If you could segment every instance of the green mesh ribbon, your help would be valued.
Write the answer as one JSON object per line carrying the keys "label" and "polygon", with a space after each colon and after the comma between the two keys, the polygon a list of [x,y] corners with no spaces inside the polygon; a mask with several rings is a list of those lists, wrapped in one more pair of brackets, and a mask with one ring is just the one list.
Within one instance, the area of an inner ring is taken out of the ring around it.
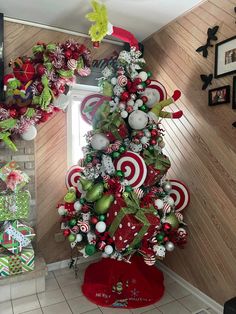
{"label": "green mesh ribbon", "polygon": [[10,220],[21,219],[25,219],[28,217],[30,206],[30,193],[27,191],[17,191],[19,192],[0,195],[0,221]]}
{"label": "green mesh ribbon", "polygon": [[96,132],[101,133],[112,133],[116,139],[120,139],[121,140],[123,139],[119,133],[118,129],[123,123],[124,125],[124,120],[121,118],[120,113],[116,112],[114,112],[108,116],[103,120],[98,122],[98,128],[96,131]]}
{"label": "green mesh ribbon", "polygon": [[155,169],[162,171],[165,171],[170,168],[171,164],[169,158],[163,154],[157,154],[159,153],[155,150],[152,152],[147,151],[149,150],[144,150],[143,155],[144,160],[147,165],[153,165]]}
{"label": "green mesh ribbon", "polygon": [[134,238],[131,244],[129,244],[129,249],[131,248],[135,248],[142,240],[145,234],[148,230],[151,224],[150,223],[146,216],[147,213],[151,213],[154,214],[156,210],[152,207],[147,209],[145,208],[140,208],[139,201],[137,197],[136,197],[134,193],[129,193],[129,197],[125,198],[125,202],[127,206],[128,207],[122,207],[110,226],[109,231],[110,236],[113,237],[121,222],[125,216],[130,214],[134,215],[135,218],[142,223],[142,228]]}

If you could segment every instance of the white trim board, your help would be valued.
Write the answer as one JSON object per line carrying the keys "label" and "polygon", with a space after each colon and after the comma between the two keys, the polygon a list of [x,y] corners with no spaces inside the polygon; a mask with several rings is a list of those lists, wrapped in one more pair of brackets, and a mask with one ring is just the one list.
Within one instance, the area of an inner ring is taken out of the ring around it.
{"label": "white trim board", "polygon": [[223,312],[223,307],[211,298],[195,287],[184,279],[162,263],[158,262],[157,265],[158,268],[165,273],[175,280],[178,284],[182,286],[186,289],[192,294],[205,303],[217,313],[220,314],[224,313]]}
{"label": "white trim board", "polygon": [[[180,276],[163,264],[159,262],[158,261],[157,266],[157,267],[166,274],[173,278],[176,282],[182,286],[199,299],[206,304],[216,312],[216,313],[221,314],[223,313],[223,307],[211,298],[185,280]],[[48,269],[48,271],[52,271],[68,267],[70,260],[70,259],[62,261],[53,263],[47,265]],[[78,264],[81,264],[89,262],[94,262],[99,260],[100,258],[100,254],[96,254],[96,255],[86,258],[86,259],[82,257],[78,260]]]}

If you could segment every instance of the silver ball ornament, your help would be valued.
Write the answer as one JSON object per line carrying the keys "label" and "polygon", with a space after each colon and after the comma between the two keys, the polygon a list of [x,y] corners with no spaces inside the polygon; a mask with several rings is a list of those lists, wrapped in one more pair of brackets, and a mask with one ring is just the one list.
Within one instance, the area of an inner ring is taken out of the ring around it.
{"label": "silver ball ornament", "polygon": [[82,206],[82,204],[78,201],[77,201],[74,203],[74,207],[75,211],[80,211],[80,210]]}
{"label": "silver ball ornament", "polygon": [[140,110],[135,110],[137,111],[134,111],[129,115],[128,122],[131,128],[135,130],[140,130],[146,127],[148,123],[148,115],[144,112]]}
{"label": "silver ball ornament", "polygon": [[106,148],[109,144],[110,143],[108,139],[104,134],[101,134],[97,133],[99,134],[94,134],[92,137],[91,144],[92,148],[96,150],[102,150]]}
{"label": "silver ball ornament", "polygon": [[165,192],[169,193],[171,191],[172,187],[171,183],[168,181],[167,181],[163,183],[162,188],[163,188]]}
{"label": "silver ball ornament", "polygon": [[104,252],[108,255],[112,254],[113,252],[113,247],[110,245],[106,245],[104,249]]}
{"label": "silver ball ornament", "polygon": [[165,246],[166,250],[170,252],[174,250],[175,247],[173,242],[169,241],[167,242],[166,242]]}

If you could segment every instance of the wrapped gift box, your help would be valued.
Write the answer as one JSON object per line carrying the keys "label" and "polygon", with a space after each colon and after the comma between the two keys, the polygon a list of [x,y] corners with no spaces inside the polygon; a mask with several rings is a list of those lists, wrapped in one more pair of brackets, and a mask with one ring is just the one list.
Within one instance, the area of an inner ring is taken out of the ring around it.
{"label": "wrapped gift box", "polygon": [[14,192],[10,193],[4,193],[0,194],[0,221],[13,220],[20,219],[24,219],[28,218],[30,207],[30,193],[27,191],[19,191],[15,193]]}
{"label": "wrapped gift box", "polygon": [[146,240],[152,237],[155,233],[160,224],[160,219],[155,214],[154,208],[151,209],[141,208],[140,209],[138,200],[125,200],[122,198],[118,198],[113,204],[110,208],[108,213],[106,222],[109,227],[109,234],[113,239],[117,250],[120,251],[127,249],[130,251],[140,244],[141,241]]}
{"label": "wrapped gift box", "polygon": [[24,247],[27,247],[31,242],[35,235],[33,228],[24,224],[17,220],[16,221],[10,222],[5,222],[2,227],[1,229],[0,236],[0,245],[11,252],[11,253],[16,254],[20,253]]}
{"label": "wrapped gift box", "polygon": [[34,261],[35,257],[34,256],[34,252],[33,248],[30,246],[28,247],[23,249],[23,250],[20,254],[14,255],[12,254],[8,251],[7,250],[1,253],[0,254],[0,278],[12,275],[14,275],[30,271],[34,269]]}

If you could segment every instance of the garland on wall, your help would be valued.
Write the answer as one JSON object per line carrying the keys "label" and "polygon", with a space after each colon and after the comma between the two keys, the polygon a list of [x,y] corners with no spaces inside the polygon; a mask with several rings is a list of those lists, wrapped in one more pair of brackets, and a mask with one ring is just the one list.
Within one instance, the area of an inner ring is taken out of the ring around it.
{"label": "garland on wall", "polygon": [[62,99],[68,91],[70,85],[74,84],[75,80],[75,76],[86,76],[91,73],[90,64],[91,64],[90,55],[90,50],[72,39],[62,43],[52,43],[46,44],[39,41],[32,49],[32,57],[23,56],[11,61],[9,65],[12,69],[11,73],[4,76],[4,80],[5,102],[0,104],[0,141],[4,141],[9,148],[16,151],[17,149],[12,139],[15,135],[19,135],[23,140],[31,140],[35,138],[37,134],[36,125],[47,121],[54,113],[63,109],[63,105]]}

